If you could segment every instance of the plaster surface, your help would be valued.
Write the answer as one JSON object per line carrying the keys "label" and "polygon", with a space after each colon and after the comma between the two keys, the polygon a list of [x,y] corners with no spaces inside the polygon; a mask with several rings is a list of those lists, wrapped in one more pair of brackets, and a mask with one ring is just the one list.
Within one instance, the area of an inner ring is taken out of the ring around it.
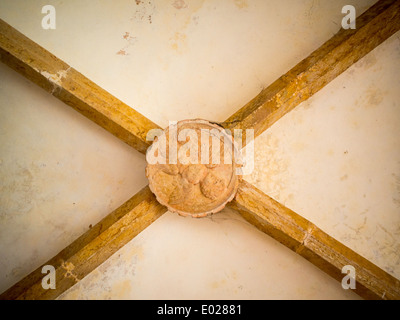
{"label": "plaster surface", "polygon": [[215,215],[199,219],[184,217],[168,212],[83,280],[59,297],[59,299],[360,299],[353,292],[343,290],[340,284],[308,262],[285,247],[256,229],[235,212],[227,208]]}
{"label": "plaster surface", "polygon": [[[78,70],[90,79],[162,127],[167,127],[168,121],[201,118],[214,121],[223,121],[267,86],[320,46],[340,29],[343,15],[341,11],[343,6],[348,4],[348,0],[268,0],[197,0],[185,1],[177,0],[147,1],[121,0],[115,2],[104,0],[57,0],[51,1],[57,12],[56,30],[43,30],[41,26],[42,15],[41,8],[49,1],[0,0],[0,17],[17,29]],[[377,1],[374,0],[351,0],[359,15]]]}
{"label": "plaster surface", "polygon": [[276,200],[313,222],[323,230],[399,279],[400,275],[400,152],[400,91],[400,32],[398,32],[379,46],[316,94],[287,115],[257,139],[255,145],[255,170],[247,179]]}
{"label": "plaster surface", "polygon": [[49,94],[4,65],[0,64],[0,152],[0,267],[2,271],[0,278],[0,291],[3,291],[55,255],[88,229],[146,185],[147,181],[144,173],[145,165],[145,157]]}
{"label": "plaster surface", "polygon": [[[164,128],[170,120],[197,118],[222,121],[327,40],[340,29],[341,9],[349,1],[209,1],[118,1],[118,6],[109,1],[53,1],[57,14],[57,30],[41,29],[41,8],[47,1],[18,1],[0,0],[0,17],[117,97]],[[399,278],[399,129],[398,87],[399,35],[396,34],[310,100],[283,118],[256,140],[256,169],[248,179],[268,194],[313,222],[330,234]],[[143,156],[5,66],[0,64],[0,189],[0,265],[4,271],[0,277],[0,291],[4,290],[50,258],[146,184]],[[226,209],[217,215],[198,220],[167,213],[83,280],[60,297],[64,299],[86,298],[166,298],[222,299],[307,298],[359,299],[353,292],[343,290],[340,284],[300,257],[243,221],[237,213]],[[353,1],[359,15],[376,1]]]}

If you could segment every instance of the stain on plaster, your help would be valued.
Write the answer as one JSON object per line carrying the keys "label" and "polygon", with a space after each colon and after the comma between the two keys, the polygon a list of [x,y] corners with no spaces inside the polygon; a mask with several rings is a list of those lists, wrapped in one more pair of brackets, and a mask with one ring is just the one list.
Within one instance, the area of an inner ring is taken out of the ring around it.
{"label": "stain on plaster", "polygon": [[178,1],[172,2],[171,5],[177,9],[179,8],[180,12],[163,17],[164,19],[163,24],[167,30],[169,29],[173,32],[179,32],[184,33],[186,28],[190,25],[198,25],[200,19],[199,16],[198,11],[203,7],[205,0],[193,0],[189,1],[183,2]]}
{"label": "stain on plaster", "polygon": [[360,97],[360,98],[355,100],[355,106],[356,106],[368,109],[375,108],[379,106],[383,101],[384,97],[387,93],[386,91],[383,91],[379,88],[375,86],[369,86],[363,93]]}
{"label": "stain on plaster", "polygon": [[174,36],[170,38],[171,44],[171,48],[175,51],[179,53],[182,53],[187,46],[187,38],[186,34],[179,32],[175,32]]}
{"label": "stain on plaster", "polygon": [[128,50],[136,43],[137,39],[137,38],[132,36],[130,33],[131,32],[126,31],[123,35],[122,38],[126,41],[126,45],[115,54],[119,55],[123,55],[124,56],[129,55]]}
{"label": "stain on plaster", "polygon": [[241,9],[248,8],[249,6],[248,0],[234,0],[234,3],[237,8]]}
{"label": "stain on plaster", "polygon": [[394,179],[394,187],[395,193],[392,199],[395,205],[400,208],[400,175],[396,175],[394,172],[392,175]]}
{"label": "stain on plaster", "polygon": [[172,6],[178,10],[187,8],[188,7],[184,0],[177,0],[173,2]]}
{"label": "stain on plaster", "polygon": [[224,279],[220,280],[211,282],[210,287],[213,289],[218,289],[226,285],[227,281]]}
{"label": "stain on plaster", "polygon": [[115,54],[120,55],[127,55],[126,51],[122,49],[120,50]]}
{"label": "stain on plaster", "polygon": [[119,299],[117,298],[122,299],[128,297],[131,291],[132,291],[132,287],[131,280],[127,279],[129,280],[123,280],[116,283],[111,287],[111,292],[113,292],[113,296],[109,296],[108,298]]}
{"label": "stain on plaster", "polygon": [[125,299],[129,297],[134,285],[136,273],[137,265],[144,257],[144,253],[143,246],[139,244],[133,246],[128,244],[119,250],[97,268],[87,275],[84,280],[79,282],[68,290],[58,297],[58,299],[73,300],[86,298],[92,300],[99,299],[103,300],[118,299]]}
{"label": "stain on plaster", "polygon": [[[0,183],[0,221],[4,222],[9,219],[14,218],[19,215],[23,215],[29,213],[36,205],[34,199],[36,194],[38,194],[39,190],[36,185],[34,179],[34,175],[39,172],[40,168],[34,163],[29,168],[22,165],[19,162],[15,162],[16,169],[13,175],[13,179],[2,179]],[[5,172],[2,176],[7,176]]]}
{"label": "stain on plaster", "polygon": [[375,107],[379,105],[383,100],[384,96],[383,92],[378,88],[373,87],[369,87],[365,93],[365,94],[367,105],[364,106],[369,107]]}
{"label": "stain on plaster", "polygon": [[307,10],[305,12],[305,14],[304,14],[309,25],[314,25],[316,21],[317,20],[321,17],[315,13],[320,12],[320,0],[311,0]]}
{"label": "stain on plaster", "polygon": [[371,237],[366,238],[370,244],[372,248],[377,248],[373,250],[374,259],[378,261],[384,256],[384,260],[388,262],[384,268],[387,272],[395,276],[395,272],[394,268],[400,264],[400,243],[395,239],[398,239],[400,235],[400,225],[392,232],[386,229],[382,224],[378,223],[375,227],[375,230]]}
{"label": "stain on plaster", "polygon": [[[254,160],[255,168],[251,175],[245,177],[245,180],[253,184],[281,203],[285,204],[285,202],[290,200],[290,194],[286,192],[287,178],[284,174],[287,169],[289,164],[288,159],[283,156],[280,141],[277,136],[271,135],[262,135],[257,138],[255,148],[257,151],[254,156]],[[304,148],[304,145],[299,145],[299,149]]]}
{"label": "stain on plaster", "polygon": [[[153,15],[156,11],[156,6],[154,0],[146,1],[136,0],[135,2],[136,4],[133,9],[133,12],[129,20],[134,24],[132,30],[136,30],[138,22],[140,24],[145,22],[149,24],[153,24]],[[134,31],[125,31],[122,37],[126,42],[126,43],[121,49],[116,52],[116,55],[125,56],[129,56],[133,45],[138,41],[137,37],[132,35]]]}
{"label": "stain on plaster", "polygon": [[147,1],[136,1],[136,5],[134,9],[134,12],[131,18],[131,21],[145,21],[149,22],[149,18],[153,15],[156,10],[156,6],[154,0],[151,0]]}
{"label": "stain on plaster", "polygon": [[378,61],[374,52],[371,52],[361,59],[356,63],[354,65],[355,68],[361,68],[365,70],[367,70],[376,65],[377,61]]}

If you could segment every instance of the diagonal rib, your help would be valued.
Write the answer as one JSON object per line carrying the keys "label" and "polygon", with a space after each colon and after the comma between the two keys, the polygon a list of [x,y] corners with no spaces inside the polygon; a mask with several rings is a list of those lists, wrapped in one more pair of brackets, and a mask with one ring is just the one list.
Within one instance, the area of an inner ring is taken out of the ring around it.
{"label": "diagonal rib", "polygon": [[[37,300],[54,299],[71,287],[86,276],[118,250],[126,244],[168,210],[165,207],[159,204],[147,186],[106,217],[71,244],[50,260],[0,295],[0,300],[22,299]],[[41,273],[43,265],[50,265],[54,267],[56,271],[56,289],[43,289],[42,284],[42,280],[45,275]]]}
{"label": "diagonal rib", "polygon": [[80,73],[58,58],[28,38],[0,19],[0,61],[1,61],[50,93],[85,116],[140,152],[145,153],[150,143],[146,138],[147,132],[151,129],[158,129],[157,125],[88,79]]}
{"label": "diagonal rib", "polygon": [[239,211],[244,218],[259,229],[302,256],[320,269],[339,281],[343,280],[342,268],[347,265],[354,266],[356,273],[356,287],[355,292],[365,299],[400,299],[400,281],[389,274],[321,230],[309,221],[277,202],[249,183],[242,181],[234,201],[230,203],[231,207]]}
{"label": "diagonal rib", "polygon": [[258,136],[291,110],[310,97],[387,39],[400,29],[400,0],[381,0],[359,17],[356,22],[357,29],[341,30],[318,49],[305,59],[262,91],[252,100],[221,124],[227,129],[254,129],[254,137]]}

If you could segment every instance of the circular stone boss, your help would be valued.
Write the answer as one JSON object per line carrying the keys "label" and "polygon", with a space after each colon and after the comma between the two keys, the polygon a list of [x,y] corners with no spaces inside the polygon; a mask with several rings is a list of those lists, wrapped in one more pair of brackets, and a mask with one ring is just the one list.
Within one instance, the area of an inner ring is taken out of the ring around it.
{"label": "circular stone boss", "polygon": [[[237,173],[239,152],[231,135],[227,134],[222,127],[203,120],[184,120],[166,128],[161,135],[155,138],[154,142],[147,152],[147,158],[146,175],[149,180],[149,186],[159,202],[170,210],[183,216],[202,217],[221,211],[225,206],[236,194],[240,177]],[[170,149],[176,146],[177,152],[176,161],[170,160]],[[157,163],[149,162],[149,153],[164,160]],[[197,154],[191,151],[197,149]]]}

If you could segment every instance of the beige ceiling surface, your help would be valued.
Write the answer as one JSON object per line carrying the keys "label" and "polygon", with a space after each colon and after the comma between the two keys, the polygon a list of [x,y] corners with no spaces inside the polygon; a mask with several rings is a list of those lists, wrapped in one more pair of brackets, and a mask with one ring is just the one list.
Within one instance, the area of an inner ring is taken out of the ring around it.
{"label": "beige ceiling surface", "polygon": [[248,180],[275,199],[311,221],[335,238],[370,260],[400,280],[400,76],[400,32],[398,32],[362,59],[295,110],[280,120],[279,124],[271,128],[256,140],[256,168]]}
{"label": "beige ceiling surface", "polygon": [[[171,120],[200,117],[221,122],[270,83],[327,40],[339,29],[344,1],[120,1],[53,1],[57,14],[57,30],[43,30],[40,26],[42,1],[0,1],[0,17],[84,74],[89,78],[160,125],[165,126]],[[398,33],[307,102],[277,123],[256,141],[256,170],[248,179],[270,195],[312,221],[335,237],[399,278],[399,217],[399,137],[398,78],[399,37]],[[4,290],[51,257],[146,184],[144,173],[144,157],[5,66],[0,64],[0,176],[0,265],[4,271],[0,278],[0,291]],[[196,220],[167,213],[62,297],[69,298],[358,298],[354,294],[341,288],[340,284],[289,250],[243,221],[236,212],[227,210],[212,217]],[[352,1],[360,14],[375,1]]]}
{"label": "beige ceiling surface", "polygon": [[[261,90],[306,57],[339,30],[343,15],[340,10],[349,1],[309,0],[254,0],[193,0],[189,1],[177,0],[146,1],[118,0],[52,1],[57,13],[56,30],[43,30],[41,26],[41,8],[47,1],[0,0],[0,17],[82,73],[96,83],[164,128],[170,120],[190,119],[196,117],[220,121],[224,120]],[[365,0],[352,1],[359,15],[377,1]]]}

